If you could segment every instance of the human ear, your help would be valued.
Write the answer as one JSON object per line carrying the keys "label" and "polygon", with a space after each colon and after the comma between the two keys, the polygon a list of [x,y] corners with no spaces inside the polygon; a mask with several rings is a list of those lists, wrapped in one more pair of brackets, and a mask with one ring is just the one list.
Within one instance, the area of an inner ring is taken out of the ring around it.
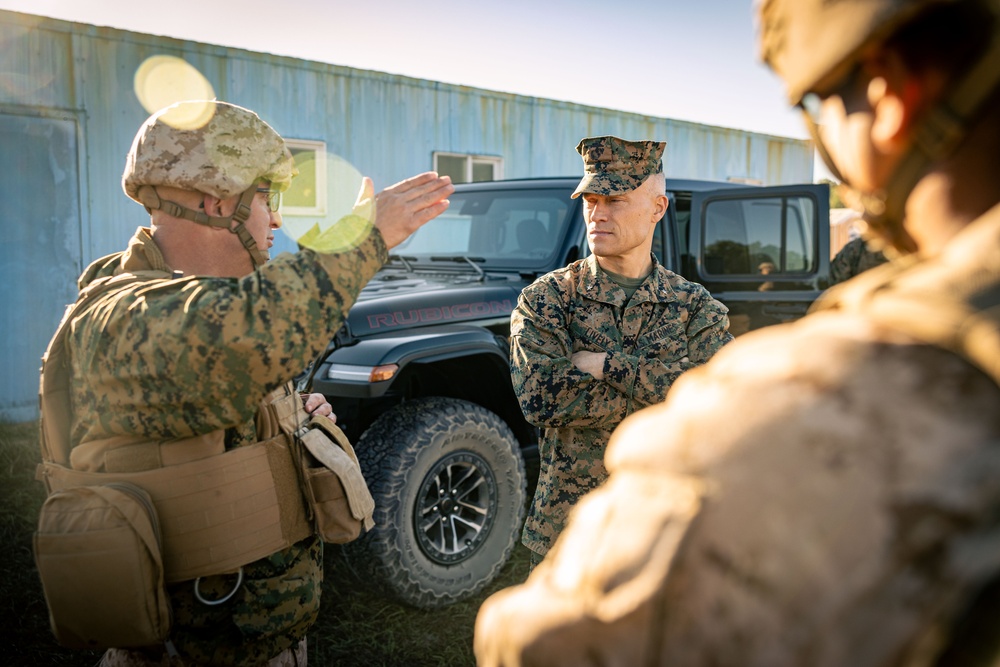
{"label": "human ear", "polygon": [[214,217],[230,217],[235,211],[240,199],[240,194],[226,199],[220,199],[212,195],[204,194],[204,208],[207,215]]}
{"label": "human ear", "polygon": [[926,92],[922,83],[903,64],[901,59],[893,54],[883,60],[881,74],[872,78],[867,89],[868,100],[873,112],[873,120],[871,132],[872,143],[879,151],[888,154],[897,153],[905,149],[911,138],[915,119],[919,114],[925,101]]}
{"label": "human ear", "polygon": [[884,78],[878,76],[870,82],[868,95],[873,113],[871,133],[872,144],[882,153],[893,153],[902,142],[905,131],[905,122],[907,115],[903,99],[894,92],[889,92]]}
{"label": "human ear", "polygon": [[202,207],[207,215],[213,217],[223,217],[222,212],[222,200],[212,195],[206,194],[203,197],[203,205]]}
{"label": "human ear", "polygon": [[667,197],[664,195],[659,195],[655,197],[654,204],[654,211],[652,219],[652,222],[655,223],[661,219],[666,212],[669,204]]}

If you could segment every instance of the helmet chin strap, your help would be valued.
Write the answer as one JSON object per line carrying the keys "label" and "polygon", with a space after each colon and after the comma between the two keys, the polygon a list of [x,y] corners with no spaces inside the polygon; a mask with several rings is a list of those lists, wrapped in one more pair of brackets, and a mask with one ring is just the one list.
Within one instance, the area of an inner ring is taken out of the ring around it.
{"label": "helmet chin strap", "polygon": [[[910,253],[916,250],[916,244],[903,225],[906,201],[913,189],[933,164],[952,154],[963,140],[972,124],[982,112],[982,108],[997,89],[1000,82],[1000,16],[991,44],[977,63],[951,91],[922,117],[918,123],[913,141],[892,174],[883,190],[871,194],[858,192],[859,200],[864,208],[864,218],[872,230],[901,252]],[[833,173],[850,186],[838,173],[820,139],[818,132],[813,131],[813,136],[821,156]]]}
{"label": "helmet chin strap", "polygon": [[[148,185],[141,186],[136,194],[149,213],[153,210],[160,210],[173,217],[184,219],[215,228],[225,229],[237,235],[242,244],[249,254],[254,268],[259,268],[267,262],[268,256],[257,244],[245,224],[252,211],[251,204],[256,193],[257,183],[255,182],[250,188],[242,193],[233,214],[226,217],[215,217],[185,207],[175,202],[161,199],[157,193],[154,186]],[[236,225],[231,224],[235,221]]]}

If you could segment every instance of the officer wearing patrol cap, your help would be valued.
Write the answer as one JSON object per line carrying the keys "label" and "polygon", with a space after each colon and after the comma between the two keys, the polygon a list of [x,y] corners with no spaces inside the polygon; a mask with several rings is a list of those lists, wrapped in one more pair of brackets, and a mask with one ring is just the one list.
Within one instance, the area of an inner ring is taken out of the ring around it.
{"label": "officer wearing patrol cap", "polygon": [[476,623],[476,652],[480,666],[609,664],[678,665],[986,665],[1000,660],[995,628],[1000,574],[1000,187],[1000,7],[994,0],[766,0],[759,5],[762,56],[786,82],[790,102],[801,107],[829,166],[860,194],[869,223],[895,250],[896,258],[829,290],[810,315],[793,324],[752,332],[676,383],[666,401],[625,421],[612,437],[605,460],[611,476],[602,488],[582,499],[562,537],[524,586],[501,592],[484,603]]}
{"label": "officer wearing patrol cap", "polygon": [[536,563],[551,548],[576,500],[607,477],[602,458],[611,431],[630,413],[660,401],[680,374],[705,362],[729,339],[727,310],[699,285],[686,280],[661,266],[651,251],[654,229],[668,208],[662,162],[664,142],[623,140],[612,136],[584,138],[577,147],[584,163],[584,176],[572,196],[582,198],[591,256],[541,277],[522,292],[511,319],[511,369],[514,388],[527,421],[543,429],[539,481],[522,536]]}
{"label": "officer wearing patrol cap", "polygon": [[[280,219],[276,198],[296,174],[293,159],[282,138],[252,111],[220,101],[182,102],[152,115],[140,129],[128,155],[122,182],[125,193],[150,211],[150,226],[137,229],[126,250],[95,261],[80,278],[81,298],[70,308],[45,358],[42,389],[42,431],[49,490],[59,486],[57,474],[74,479],[96,479],[108,474],[149,491],[160,514],[165,554],[183,553],[186,559],[164,557],[169,610],[155,618],[155,636],[173,619],[163,643],[146,645],[141,637],[105,653],[102,665],[204,664],[221,665],[305,665],[305,634],[318,615],[323,552],[305,512],[289,457],[288,437],[308,421],[331,412],[321,394],[299,399],[289,382],[327,346],[361,289],[388,258],[388,250],[447,207],[452,184],[433,173],[421,174],[374,195],[371,180],[365,178],[359,204],[376,204],[373,222],[352,218],[337,225],[350,224],[357,244],[334,254],[306,249],[265,263]],[[215,499],[181,514],[169,513],[145,480],[168,478],[173,470],[201,470],[202,465],[215,467],[183,479],[218,480],[220,486],[203,489]],[[102,598],[77,601],[83,615],[109,602]],[[219,531],[232,531],[230,511],[247,521],[235,534],[219,537]],[[266,473],[237,484],[232,481],[256,464]],[[267,456],[250,459],[241,453],[260,444]],[[188,564],[197,577],[170,576]],[[129,632],[130,619],[115,630]],[[51,454],[66,449],[65,461]],[[202,116],[195,126],[182,120]],[[181,534],[184,546],[169,541]],[[89,641],[68,632],[76,643]]]}

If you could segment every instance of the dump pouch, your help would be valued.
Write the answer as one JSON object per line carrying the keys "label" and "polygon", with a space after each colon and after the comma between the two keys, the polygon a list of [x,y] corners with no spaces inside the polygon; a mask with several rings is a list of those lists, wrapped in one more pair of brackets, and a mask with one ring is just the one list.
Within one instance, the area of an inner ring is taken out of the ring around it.
{"label": "dump pouch", "polygon": [[362,527],[368,530],[374,527],[373,515],[375,504],[365,482],[355,453],[347,437],[332,420],[321,416],[312,416],[307,429],[300,434],[300,440],[306,451],[303,455],[303,484],[317,534],[326,542],[339,544],[350,542],[360,536]]}
{"label": "dump pouch", "polygon": [[58,641],[68,648],[87,649],[149,646],[167,639],[171,621],[169,602],[166,592],[158,521],[152,499],[140,488],[131,484],[116,482],[101,486],[74,487],[51,494],[43,505],[34,539],[35,559],[49,611],[51,627]]}

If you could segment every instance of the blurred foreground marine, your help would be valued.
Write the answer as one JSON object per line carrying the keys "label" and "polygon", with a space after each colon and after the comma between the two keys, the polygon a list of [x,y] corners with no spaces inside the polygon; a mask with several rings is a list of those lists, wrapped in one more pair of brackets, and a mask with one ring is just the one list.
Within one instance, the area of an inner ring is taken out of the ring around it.
{"label": "blurred foreground marine", "polygon": [[[295,175],[294,162],[282,138],[252,111],[216,101],[180,103],[152,115],[137,133],[123,173],[123,190],[150,212],[151,226],[137,231],[126,250],[94,262],[80,278],[81,295],[67,313],[44,359],[41,396],[44,464],[40,473],[50,491],[36,537],[36,554],[55,633],[63,644],[84,648],[108,647],[102,665],[305,665],[305,634],[319,612],[323,538],[328,540],[329,468],[303,466],[306,449],[335,470],[349,454],[319,432],[335,434],[327,403],[317,394],[302,400],[289,382],[327,346],[364,284],[387,259],[387,250],[446,208],[451,183],[428,172],[379,193],[374,224],[358,216],[344,218],[328,232],[357,239],[352,246],[333,254],[307,250],[266,263],[274,231],[281,223],[276,199]],[[362,479],[342,477],[342,485],[356,518],[371,510],[354,503],[368,492]],[[372,204],[372,183],[365,178],[360,203]],[[192,127],[181,120],[206,116]]]}
{"label": "blurred foreground marine", "polygon": [[831,167],[865,196],[869,224],[905,255],[828,291],[814,313],[796,323],[750,333],[677,381],[666,402],[629,417],[613,434],[605,459],[611,477],[603,487],[582,499],[560,540],[523,586],[498,593],[483,605],[476,623],[475,648],[480,665],[638,665],[845,666],[998,664],[1000,637],[995,626],[1000,600],[1000,133],[1000,10],[995,0],[768,0],[759,7],[764,58],[785,81],[793,103],[804,106]]}
{"label": "blurred foreground marine", "polygon": [[841,248],[831,260],[830,267],[831,283],[836,284],[847,280],[865,271],[885,263],[887,259],[880,250],[874,250],[869,247],[865,238],[859,236],[852,239]]}
{"label": "blurred foreground marine", "polygon": [[651,252],[654,230],[668,207],[662,161],[664,142],[624,140],[606,136],[583,139],[576,148],[583,158],[585,173],[573,196],[584,198],[584,214],[592,256],[541,277],[522,292],[511,318],[511,369],[514,388],[527,421],[544,429],[539,447],[540,463],[539,480],[522,538],[536,564],[548,551],[565,524],[569,511],[581,496],[607,479],[602,459],[612,430],[633,411],[660,402],[674,381],[685,371],[704,363],[729,340],[727,310],[700,285],[692,283],[662,267]]}

